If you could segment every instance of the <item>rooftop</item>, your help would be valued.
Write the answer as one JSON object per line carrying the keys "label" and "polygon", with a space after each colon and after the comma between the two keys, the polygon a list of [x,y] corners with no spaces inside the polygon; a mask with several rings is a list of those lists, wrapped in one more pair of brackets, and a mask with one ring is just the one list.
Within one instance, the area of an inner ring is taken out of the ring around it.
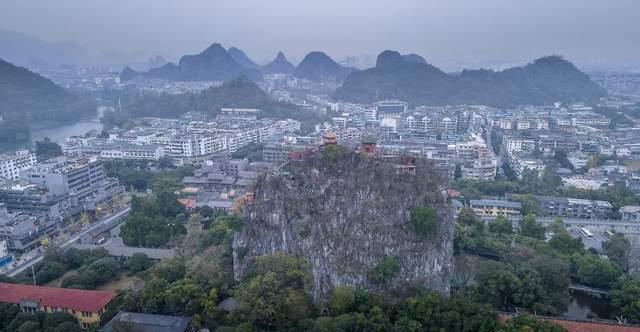
{"label": "rooftop", "polygon": [[519,209],[521,208],[521,203],[519,202],[514,202],[498,200],[481,199],[479,200],[470,200],[471,207],[472,206],[493,206],[510,208]]}
{"label": "rooftop", "polygon": [[112,320],[103,327],[100,331],[105,332],[110,332],[114,331],[114,324],[117,322],[126,322],[132,324],[136,331],[145,332],[185,332],[189,326],[191,321],[191,317],[175,316],[158,315],[127,312],[119,312]]}
{"label": "rooftop", "polygon": [[38,301],[40,306],[44,306],[56,308],[65,308],[77,311],[92,312],[97,312],[108,304],[117,295],[113,292],[58,288],[15,284],[0,283],[0,302],[5,303],[19,304],[23,300],[34,300]]}

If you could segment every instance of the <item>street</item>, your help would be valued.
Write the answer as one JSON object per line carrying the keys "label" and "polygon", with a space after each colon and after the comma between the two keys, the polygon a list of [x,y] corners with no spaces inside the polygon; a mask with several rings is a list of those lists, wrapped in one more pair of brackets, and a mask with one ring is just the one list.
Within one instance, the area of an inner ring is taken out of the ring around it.
{"label": "street", "polygon": [[[73,236],[68,240],[59,245],[59,246],[63,248],[68,246],[77,241],[83,236],[90,232],[96,228],[115,219],[123,217],[127,215],[131,208],[127,207],[119,212],[104,219],[99,222],[88,225],[82,228],[80,232]],[[43,260],[44,251],[39,248],[29,253],[28,260],[18,267],[5,274],[10,277],[14,277],[33,265]]]}

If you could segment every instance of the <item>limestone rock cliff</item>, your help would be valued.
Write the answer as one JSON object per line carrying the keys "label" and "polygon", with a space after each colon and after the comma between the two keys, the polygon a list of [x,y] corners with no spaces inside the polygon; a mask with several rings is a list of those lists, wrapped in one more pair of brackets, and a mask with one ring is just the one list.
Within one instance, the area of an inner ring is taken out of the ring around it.
{"label": "limestone rock cliff", "polygon": [[[453,269],[452,264],[454,230],[451,210],[442,192],[442,183],[427,160],[379,160],[352,153],[334,157],[318,155],[304,161],[291,162],[277,174],[266,174],[258,180],[255,190],[255,202],[244,208],[244,228],[234,237],[234,273],[237,280],[246,275],[256,256],[280,252],[307,258],[312,265],[313,281],[312,295],[317,300],[325,298],[335,286],[350,286],[402,296],[415,286],[422,286],[447,294]],[[410,223],[410,211],[417,207],[434,207],[438,212],[438,220],[434,232],[425,237],[416,233]],[[388,257],[393,257],[399,268],[390,279],[382,283],[373,280],[371,272]]]}

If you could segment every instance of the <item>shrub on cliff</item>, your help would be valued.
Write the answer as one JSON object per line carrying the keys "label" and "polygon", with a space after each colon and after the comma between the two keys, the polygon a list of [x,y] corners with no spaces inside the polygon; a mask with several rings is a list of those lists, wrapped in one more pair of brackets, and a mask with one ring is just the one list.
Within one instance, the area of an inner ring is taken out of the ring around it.
{"label": "shrub on cliff", "polygon": [[397,257],[386,256],[381,263],[375,266],[373,270],[370,272],[369,277],[374,283],[382,284],[387,282],[391,280],[400,270],[400,265]]}
{"label": "shrub on cliff", "polygon": [[435,209],[428,207],[413,208],[410,213],[410,222],[412,226],[414,231],[418,234],[423,237],[427,237],[434,232],[437,224],[438,217],[437,212]]}

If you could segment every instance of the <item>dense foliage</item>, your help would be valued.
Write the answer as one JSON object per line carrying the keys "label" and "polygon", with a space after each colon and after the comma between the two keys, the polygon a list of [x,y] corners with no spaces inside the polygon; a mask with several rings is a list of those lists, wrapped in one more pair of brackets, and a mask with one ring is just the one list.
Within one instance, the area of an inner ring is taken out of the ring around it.
{"label": "dense foliage", "polygon": [[151,260],[144,254],[136,254],[127,262],[113,258],[105,249],[100,248],[92,250],[82,250],[74,248],[64,249],[52,247],[45,252],[44,259],[34,266],[35,277],[29,269],[12,281],[28,284],[32,284],[34,278],[37,285],[46,284],[63,276],[70,271],[74,272],[65,276],[60,283],[62,288],[94,289],[107,282],[114,279],[122,271],[128,271],[132,273],[140,272],[149,268],[152,264]]}
{"label": "dense foliage", "polygon": [[0,306],[0,331],[5,332],[81,332],[82,330],[75,317],[68,313],[63,312],[45,313],[44,312],[30,313],[22,312],[18,306],[2,303]]}
{"label": "dense foliage", "polygon": [[414,232],[415,232],[422,237],[426,237],[432,234],[437,226],[438,218],[437,212],[434,208],[426,207],[421,207],[419,208],[415,208],[410,211],[410,223],[412,227]]}
{"label": "dense foliage", "polygon": [[[529,309],[536,313],[552,315],[564,312],[569,301],[569,285],[574,282],[597,288],[611,288],[620,278],[622,271],[616,264],[585,249],[580,239],[573,239],[559,219],[547,228],[537,223],[534,215],[529,215],[524,218],[518,233],[508,232],[507,222],[503,219],[490,222],[488,227],[474,215],[472,210],[464,209],[459,213],[456,225],[456,237],[454,241],[454,248],[459,255],[477,255],[489,259],[481,261],[475,276],[476,284],[470,284],[468,279],[459,278],[453,283],[458,292],[480,301],[488,301],[500,310],[511,311],[517,307]],[[546,242],[545,235],[548,230],[551,238]],[[494,226],[497,221],[501,226]]]}
{"label": "dense foliage", "polygon": [[390,256],[385,256],[383,260],[372,269],[369,274],[369,278],[375,283],[381,284],[385,283],[389,281],[400,271],[400,267],[399,263],[398,258]]}
{"label": "dense foliage", "polygon": [[166,246],[179,235],[184,234],[185,212],[184,207],[177,201],[178,197],[176,194],[170,191],[160,191],[149,197],[138,197],[134,196],[131,203],[131,211],[125,223],[121,229],[121,237],[126,245],[138,247],[157,247]]}
{"label": "dense foliage", "polygon": [[193,167],[191,166],[174,167],[168,158],[163,158],[158,161],[111,160],[103,162],[107,176],[118,178],[119,182],[131,191],[144,191],[148,189],[157,190],[164,190],[164,188],[173,191],[180,189],[182,186],[181,180],[186,176],[192,175]]}
{"label": "dense foliage", "polygon": [[47,136],[41,141],[35,141],[35,147],[36,145],[35,151],[37,159],[41,161],[60,156],[64,155],[63,154],[61,146],[55,142],[51,141]]}

